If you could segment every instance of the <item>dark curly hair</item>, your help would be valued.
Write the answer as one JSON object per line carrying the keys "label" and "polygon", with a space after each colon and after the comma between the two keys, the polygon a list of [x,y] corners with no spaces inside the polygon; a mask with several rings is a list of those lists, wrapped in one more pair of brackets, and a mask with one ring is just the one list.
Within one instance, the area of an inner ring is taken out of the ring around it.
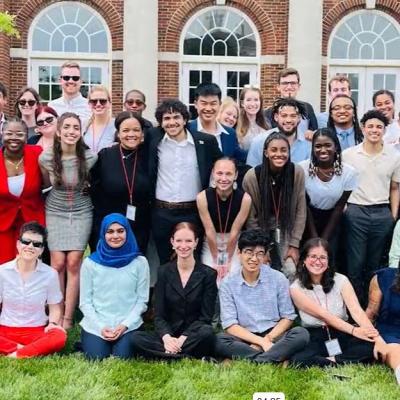
{"label": "dark curly hair", "polygon": [[389,123],[388,119],[387,118],[381,111],[374,109],[367,111],[362,117],[360,121],[360,123],[364,126],[367,121],[373,119],[377,119],[381,121],[384,125],[386,127]]}
{"label": "dark curly hair", "polygon": [[301,286],[309,290],[313,290],[312,281],[310,275],[307,269],[304,264],[305,260],[309,254],[312,249],[318,247],[323,247],[328,255],[328,267],[325,271],[322,276],[321,283],[324,293],[329,293],[334,285],[334,280],[335,270],[333,262],[333,255],[328,242],[324,239],[320,238],[313,238],[306,241],[300,252],[300,257],[297,266],[297,273],[296,275],[300,282]]}
{"label": "dark curly hair", "polygon": [[162,121],[164,114],[169,113],[180,113],[187,124],[190,118],[190,114],[186,105],[178,99],[166,99],[158,106],[155,112],[155,117],[160,127],[162,125]]}

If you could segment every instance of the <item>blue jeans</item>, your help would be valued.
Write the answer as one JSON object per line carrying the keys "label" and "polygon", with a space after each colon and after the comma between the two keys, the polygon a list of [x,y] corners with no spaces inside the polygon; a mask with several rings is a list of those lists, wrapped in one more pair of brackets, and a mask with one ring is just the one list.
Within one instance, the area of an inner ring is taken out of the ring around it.
{"label": "blue jeans", "polygon": [[108,357],[112,355],[124,359],[132,358],[133,354],[131,340],[131,335],[136,331],[131,331],[122,335],[120,338],[114,341],[108,341],[99,336],[89,333],[82,329],[81,332],[81,336],[82,348],[85,355],[88,359],[101,360]]}

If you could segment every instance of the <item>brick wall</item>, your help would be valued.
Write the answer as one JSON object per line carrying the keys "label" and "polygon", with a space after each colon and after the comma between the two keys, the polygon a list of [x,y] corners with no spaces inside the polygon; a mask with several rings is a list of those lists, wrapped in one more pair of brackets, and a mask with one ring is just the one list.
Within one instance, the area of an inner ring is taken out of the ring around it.
{"label": "brick wall", "polygon": [[[38,13],[46,7],[55,2],[54,0],[14,0],[11,2],[8,0],[0,0],[0,10],[7,10],[12,14],[17,16],[17,27],[21,35],[21,39],[11,39],[11,47],[27,49],[28,45],[28,34],[31,23]],[[85,3],[97,11],[105,20],[111,33],[113,51],[123,50],[123,0],[82,0],[81,3]],[[13,101],[16,94],[21,87],[27,85],[28,67],[28,60],[20,58],[9,58],[9,47],[6,40],[0,39],[0,73],[3,79],[9,86],[11,95],[10,97]],[[114,113],[122,110],[122,96],[123,92],[122,83],[122,61],[113,61],[112,66],[112,74],[111,78],[113,91],[112,95],[113,99],[113,109]],[[7,78],[12,71],[12,82]]]}

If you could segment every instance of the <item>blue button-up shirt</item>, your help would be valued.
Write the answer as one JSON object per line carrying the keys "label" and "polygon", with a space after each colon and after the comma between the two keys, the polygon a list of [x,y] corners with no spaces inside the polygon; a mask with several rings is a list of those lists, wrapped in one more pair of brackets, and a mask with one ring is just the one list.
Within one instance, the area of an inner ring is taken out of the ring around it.
{"label": "blue button-up shirt", "polygon": [[[249,152],[248,152],[246,164],[247,164],[253,167],[262,164],[263,156],[264,143],[267,138],[270,134],[275,132],[279,132],[279,128],[274,128],[266,132],[257,135],[253,140],[250,146]],[[291,156],[291,162],[297,163],[309,159],[311,154],[311,142],[305,139],[303,135],[298,133],[297,137],[291,146],[290,152]]]}
{"label": "blue button-up shirt", "polygon": [[341,150],[343,151],[348,148],[356,145],[355,141],[354,128],[355,127],[352,127],[346,130],[343,130],[337,127],[335,127],[337,136],[341,146]]}
{"label": "blue button-up shirt", "polygon": [[280,272],[273,269],[266,265],[261,266],[259,278],[254,285],[248,284],[243,277],[241,271],[225,278],[222,282],[219,291],[222,327],[225,329],[237,324],[253,333],[262,333],[274,327],[282,318],[293,320],[297,317],[294,308],[289,292],[289,283],[286,277]]}

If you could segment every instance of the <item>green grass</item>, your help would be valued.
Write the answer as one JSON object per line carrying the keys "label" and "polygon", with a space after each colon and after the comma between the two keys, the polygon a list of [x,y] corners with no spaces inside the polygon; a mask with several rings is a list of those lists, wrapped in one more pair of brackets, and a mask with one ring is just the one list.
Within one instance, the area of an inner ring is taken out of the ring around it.
{"label": "green grass", "polygon": [[[305,370],[266,365],[258,365],[236,361],[227,365],[220,364],[216,365],[189,360],[174,363],[148,362],[135,360],[129,361],[110,359],[100,362],[87,362],[80,353],[72,353],[73,344],[80,334],[77,327],[70,332],[68,345],[62,354],[38,359],[17,360],[0,357],[0,400],[39,400],[43,399],[70,400],[123,400],[128,399],[155,400],[187,400],[207,399],[224,400],[251,400],[254,392],[284,392],[287,400],[304,399],[308,400],[321,399],[348,399],[399,400],[400,393],[391,370],[383,366],[349,366],[332,369],[316,369]],[[341,380],[334,375],[346,375],[349,379]]]}

